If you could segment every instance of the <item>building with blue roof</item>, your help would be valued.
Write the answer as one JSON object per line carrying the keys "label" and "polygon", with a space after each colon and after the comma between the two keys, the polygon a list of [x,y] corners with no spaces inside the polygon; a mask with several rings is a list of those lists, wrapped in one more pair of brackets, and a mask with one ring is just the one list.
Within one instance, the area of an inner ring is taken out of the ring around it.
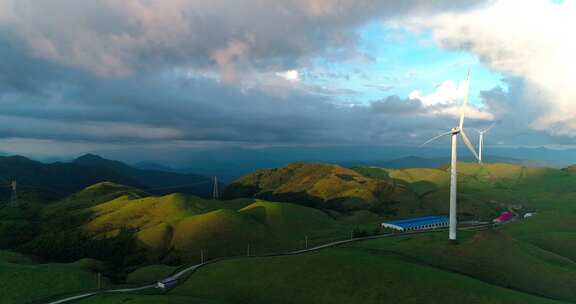
{"label": "building with blue roof", "polygon": [[396,230],[401,231],[406,231],[421,230],[448,227],[449,223],[449,220],[447,216],[427,216],[423,217],[414,218],[398,220],[384,222],[381,224],[382,228],[387,228]]}

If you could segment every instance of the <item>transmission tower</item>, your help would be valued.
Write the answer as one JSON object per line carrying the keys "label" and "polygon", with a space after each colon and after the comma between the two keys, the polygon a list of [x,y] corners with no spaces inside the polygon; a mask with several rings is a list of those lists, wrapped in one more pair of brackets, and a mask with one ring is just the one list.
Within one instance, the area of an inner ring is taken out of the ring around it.
{"label": "transmission tower", "polygon": [[218,184],[217,176],[214,176],[214,181],[212,197],[213,200],[217,200],[219,199],[219,195]]}
{"label": "transmission tower", "polygon": [[16,180],[12,180],[10,185],[11,187],[12,192],[11,197],[11,204],[14,206],[18,205],[17,204],[17,182]]}

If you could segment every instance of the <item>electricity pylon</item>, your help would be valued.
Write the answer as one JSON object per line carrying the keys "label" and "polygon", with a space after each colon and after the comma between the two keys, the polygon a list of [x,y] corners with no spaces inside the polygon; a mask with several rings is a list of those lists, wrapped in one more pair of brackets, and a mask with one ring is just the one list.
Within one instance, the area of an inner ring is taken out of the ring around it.
{"label": "electricity pylon", "polygon": [[214,176],[214,181],[212,197],[213,200],[217,200],[219,199],[219,195],[218,182],[217,176]]}
{"label": "electricity pylon", "polygon": [[17,182],[16,180],[12,180],[10,186],[12,191],[11,198],[11,205],[16,206],[17,204]]}

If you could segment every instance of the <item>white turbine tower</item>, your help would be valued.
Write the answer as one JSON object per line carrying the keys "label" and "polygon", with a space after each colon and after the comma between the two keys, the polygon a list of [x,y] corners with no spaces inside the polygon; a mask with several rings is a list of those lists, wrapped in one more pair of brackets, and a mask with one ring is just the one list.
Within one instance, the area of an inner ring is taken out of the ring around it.
{"label": "white turbine tower", "polygon": [[451,164],[450,187],[449,225],[449,240],[455,242],[457,239],[457,188],[457,139],[458,135],[461,135],[464,142],[473,155],[478,159],[478,156],[474,148],[464,130],[464,119],[468,100],[470,79],[470,69],[468,72],[466,84],[466,89],[463,102],[461,109],[459,123],[457,127],[453,128],[448,132],[444,133],[433,138],[421,145],[421,147],[431,142],[444,136],[451,135]]}
{"label": "white turbine tower", "polygon": [[484,138],[484,134],[490,130],[494,125],[493,123],[491,126],[483,130],[476,129],[476,130],[479,134],[479,138],[478,163],[480,163],[481,164],[483,160],[483,152]]}

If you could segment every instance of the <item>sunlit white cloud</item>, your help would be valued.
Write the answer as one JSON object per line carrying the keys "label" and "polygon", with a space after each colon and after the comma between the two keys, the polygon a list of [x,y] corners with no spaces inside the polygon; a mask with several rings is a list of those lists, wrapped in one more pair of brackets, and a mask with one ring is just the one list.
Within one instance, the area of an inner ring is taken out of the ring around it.
{"label": "sunlit white cloud", "polygon": [[401,20],[395,23],[413,30],[426,31],[431,30],[434,39],[441,47],[453,50],[466,50],[475,54],[492,69],[522,80],[525,84],[522,99],[515,111],[515,115],[538,112],[526,125],[536,130],[541,130],[556,135],[576,136],[576,87],[574,83],[576,76],[576,41],[573,37],[576,26],[576,1],[564,1],[560,4],[547,0],[522,1],[518,0],[498,0],[484,7],[464,12],[453,13],[449,12],[424,17],[416,16]]}
{"label": "sunlit white cloud", "polygon": [[277,72],[276,75],[281,77],[289,81],[296,82],[300,81],[301,80],[299,72],[296,70],[289,70],[287,71],[281,72]]}
{"label": "sunlit white cloud", "polygon": [[[435,91],[428,94],[423,94],[417,90],[412,91],[408,97],[411,100],[419,100],[422,102],[424,109],[426,115],[434,115],[459,117],[461,112],[461,106],[467,90],[466,81],[457,82],[449,79],[436,87]],[[469,103],[466,109],[466,116],[469,118],[483,120],[492,120],[496,117],[491,113],[485,110],[481,109],[477,106],[471,103]]]}

